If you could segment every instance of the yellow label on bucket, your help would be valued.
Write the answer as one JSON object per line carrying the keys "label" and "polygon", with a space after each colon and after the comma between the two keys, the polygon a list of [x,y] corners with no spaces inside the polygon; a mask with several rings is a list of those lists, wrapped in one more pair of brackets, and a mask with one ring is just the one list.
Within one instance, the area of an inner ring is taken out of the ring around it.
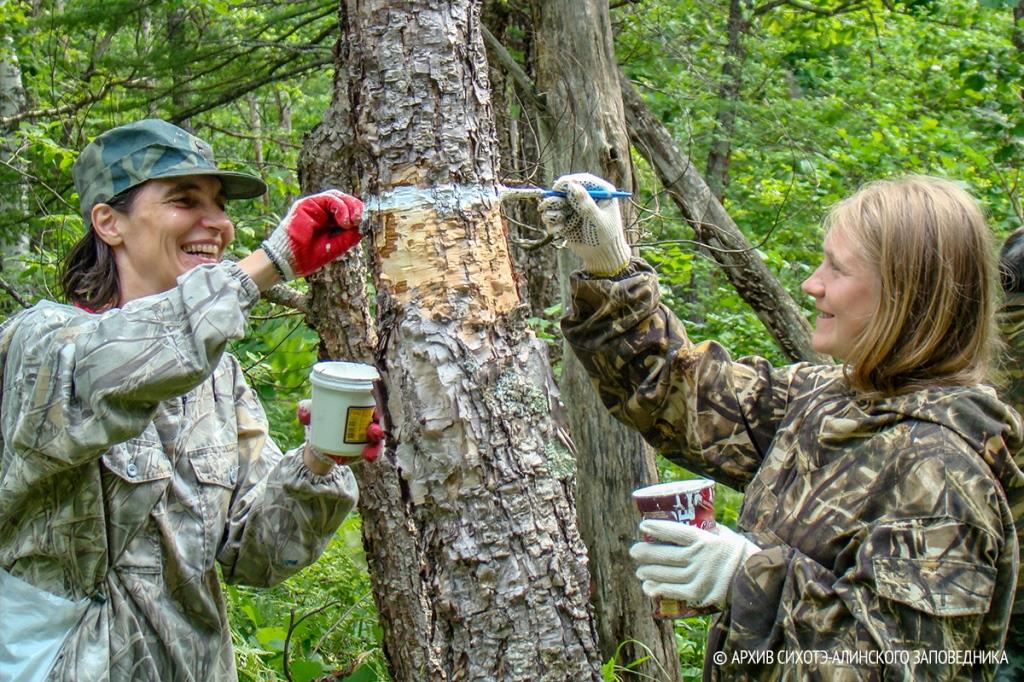
{"label": "yellow label on bucket", "polygon": [[345,444],[360,444],[369,442],[366,433],[368,427],[372,421],[374,407],[349,407],[347,413],[344,440]]}

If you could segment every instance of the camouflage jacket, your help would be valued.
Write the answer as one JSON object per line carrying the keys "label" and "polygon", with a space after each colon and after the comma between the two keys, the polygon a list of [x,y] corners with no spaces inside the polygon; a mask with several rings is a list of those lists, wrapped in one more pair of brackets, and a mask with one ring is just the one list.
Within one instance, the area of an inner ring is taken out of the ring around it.
{"label": "camouflage jacket", "polygon": [[745,492],[737,527],[764,549],[745,562],[732,583],[728,610],[714,619],[708,643],[704,677],[712,679],[874,680],[983,679],[992,675],[1005,636],[1018,566],[1017,542],[1004,488],[1020,491],[1024,478],[1008,453],[1021,447],[1021,420],[986,387],[936,388],[868,402],[850,391],[840,367],[804,364],[776,367],[756,356],[735,361],[714,342],[690,343],[678,319],[659,303],[658,282],[650,267],[637,261],[617,280],[573,278],[573,308],[562,323],[564,334],[595,382],[604,403],[618,419],[638,429],[653,446],[673,461]]}
{"label": "camouflage jacket", "polygon": [[[1001,398],[1019,413],[1024,414],[1024,293],[1010,293],[1006,297],[997,317],[999,329],[1005,345],[996,367],[996,378]],[[1016,520],[1018,541],[1024,545],[1024,494],[1016,499],[1011,499],[1011,510]],[[1014,614],[1024,614],[1024,573],[1018,576]],[[1024,450],[1016,453],[1018,465],[1024,464]],[[1024,642],[1017,642],[1017,648],[1024,647]]]}
{"label": "camouflage jacket", "polygon": [[1001,387],[1000,394],[1002,398],[1019,412],[1024,414],[1024,294],[1011,294],[1007,295],[997,317],[1000,332],[1005,343],[1005,347],[998,364],[999,376]]}
{"label": "camouflage jacket", "polygon": [[324,477],[307,470],[298,451],[283,455],[268,436],[268,423],[235,358],[223,352],[227,341],[243,335],[249,311],[259,296],[254,283],[233,263],[199,267],[182,276],[174,289],[98,315],[46,301],[12,317],[0,329],[2,457],[0,464],[0,567],[38,588],[74,601],[90,599],[84,617],[70,635],[48,679],[65,681],[138,680],[237,680],[225,605],[214,563],[220,562],[225,581],[259,585],[276,584],[316,559],[353,505],[358,491],[350,469],[340,466]]}

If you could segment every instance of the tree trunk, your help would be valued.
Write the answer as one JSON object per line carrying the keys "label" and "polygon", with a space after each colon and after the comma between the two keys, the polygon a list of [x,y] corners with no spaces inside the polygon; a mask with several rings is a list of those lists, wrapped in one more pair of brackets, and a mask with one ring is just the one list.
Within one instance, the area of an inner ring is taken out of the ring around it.
{"label": "tree trunk", "polygon": [[[188,19],[188,10],[183,7],[177,7],[169,12],[166,19],[166,36],[168,47],[171,51],[176,46],[180,45],[184,47],[187,41],[185,33],[185,26]],[[184,91],[179,88],[175,88],[170,95],[174,111],[179,112],[183,111],[187,104],[187,98]],[[187,130],[192,130],[190,115],[177,118],[177,124]],[[187,82],[189,74],[187,66],[180,77]]]}
{"label": "tree trunk", "polygon": [[[383,632],[383,648],[395,680],[410,679],[414,671],[435,671],[424,634],[430,630],[426,587],[420,572],[421,558],[415,525],[409,521],[415,515],[397,468],[393,448],[387,448],[378,464],[353,467],[360,489],[358,505],[370,580]],[[331,264],[311,277],[308,323],[318,331],[321,343],[321,359],[344,359],[373,363],[376,333],[366,289],[369,276],[363,249],[353,249],[341,261]],[[305,138],[300,161],[300,185],[304,193],[316,192],[326,187],[338,187],[360,195],[358,163],[352,142],[354,127],[349,100],[345,24],[336,47],[337,68],[334,80],[333,100],[321,123]]]}
{"label": "tree trunk", "polygon": [[[542,114],[535,102],[532,81],[528,85],[529,91],[525,92],[516,78],[506,75],[506,68],[515,63],[507,49],[514,49],[522,55],[530,52],[533,29],[529,11],[498,0],[487,3],[484,19],[491,33],[485,32],[492,89],[492,98],[502,162],[502,182],[506,184],[539,186],[545,182],[542,166],[538,124]],[[558,272],[556,249],[529,247],[545,236],[539,217],[536,200],[511,201],[503,207],[508,220],[513,259],[522,281],[521,290],[534,318],[556,320],[549,311],[561,301],[561,294],[552,274]],[[561,360],[561,347],[551,353],[553,364]]]}
{"label": "tree trunk", "polygon": [[[639,516],[632,504],[631,491],[658,480],[654,454],[637,432],[615,421],[601,403],[586,372],[570,349],[565,348],[561,386],[569,412],[570,430],[578,446],[578,517],[591,562],[592,600],[597,614],[602,660],[618,656],[618,663],[630,663],[653,654],[652,658],[631,671],[648,679],[678,679],[678,655],[671,621],[655,621],[651,602],[642,592],[627,550],[635,539]],[[545,0],[534,2],[537,88],[546,99],[547,115],[542,147],[550,179],[568,172],[587,171],[601,176],[625,190],[632,186],[630,154],[612,44],[608,3],[597,0]],[[580,265],[570,252],[564,251],[558,256],[564,307],[568,308],[568,275]],[[632,213],[625,209],[627,226]]]}
{"label": "tree trunk", "polygon": [[[14,135],[19,125],[15,123],[7,128],[0,127],[0,157],[5,163],[0,169],[0,225],[17,225],[23,222],[28,206],[28,186],[24,173],[24,165],[18,153],[18,142]],[[14,116],[23,112],[27,105],[27,96],[23,84],[20,67],[12,36],[3,36],[0,40],[0,119]],[[0,272],[12,273],[21,270],[21,258],[29,253],[30,236],[25,230],[17,230],[5,235],[0,232]]]}
{"label": "tree trunk", "polygon": [[[341,9],[342,40],[339,58],[349,78],[335,85],[338,100],[348,98],[348,114],[339,106],[318,132],[343,146],[348,168],[359,177],[350,187],[364,196],[377,307],[376,363],[386,383],[390,443],[386,460],[362,472],[364,531],[391,674],[395,680],[599,680],[600,676],[592,613],[587,604],[586,556],[575,523],[572,456],[556,419],[558,404],[543,346],[527,331],[497,200],[495,139],[477,3],[461,0],[446,3],[345,0]],[[382,473],[381,480],[367,480],[368,471]]]}
{"label": "tree trunk", "polygon": [[1020,0],[1012,9],[1014,26],[1011,36],[1011,40],[1018,53],[1024,53],[1024,0]]}
{"label": "tree trunk", "polygon": [[664,126],[654,118],[628,79],[620,76],[630,135],[637,150],[652,166],[666,190],[695,231],[698,240],[705,245],[724,271],[738,293],[751,307],[779,344],[783,352],[790,360],[830,363],[830,358],[813,350],[810,343],[810,326],[801,310],[767,267],[715,197],[687,156],[678,149]]}
{"label": "tree trunk", "polygon": [[727,21],[727,44],[719,88],[717,109],[705,174],[706,181],[713,194],[719,201],[723,201],[728,182],[728,170],[731,154],[731,141],[735,130],[736,110],[740,92],[745,54],[743,43],[743,37],[749,26],[743,15],[745,0],[730,0],[729,14]]}

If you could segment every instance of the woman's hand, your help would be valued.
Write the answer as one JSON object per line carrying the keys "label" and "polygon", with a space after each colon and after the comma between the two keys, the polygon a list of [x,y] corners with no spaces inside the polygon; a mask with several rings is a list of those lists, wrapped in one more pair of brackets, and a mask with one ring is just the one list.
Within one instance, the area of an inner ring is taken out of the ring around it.
{"label": "woman's hand", "polygon": [[650,597],[661,597],[678,600],[695,607],[714,606],[722,610],[726,607],[729,590],[734,576],[749,556],[761,550],[758,546],[723,525],[718,525],[715,532],[673,521],[645,520],[640,523],[640,531],[650,542],[635,543],[630,550],[630,556],[640,565],[635,574],[643,581],[643,592]]}
{"label": "woman's hand", "polygon": [[328,190],[296,200],[273,233],[263,242],[262,248],[286,281],[308,275],[341,256],[361,239],[359,228],[362,217],[363,205],[359,199],[336,190]]}
{"label": "woman's hand", "polygon": [[631,251],[624,235],[617,199],[596,201],[588,194],[587,189],[600,189],[614,191],[616,187],[596,176],[583,173],[563,176],[553,182],[552,189],[566,193],[566,197],[550,197],[540,203],[538,209],[546,228],[555,238],[564,240],[565,245],[582,259],[584,269],[592,275],[608,277],[617,275],[630,263]]}
{"label": "woman's hand", "polygon": [[367,426],[366,433],[367,443],[363,448],[361,454],[356,457],[349,457],[321,452],[312,447],[309,443],[309,427],[311,420],[311,399],[300,400],[296,407],[296,416],[300,423],[306,427],[306,442],[303,455],[306,464],[315,474],[324,475],[330,472],[334,464],[352,465],[357,464],[361,461],[373,462],[378,459],[386,434],[380,422],[378,411],[374,410],[371,422]]}

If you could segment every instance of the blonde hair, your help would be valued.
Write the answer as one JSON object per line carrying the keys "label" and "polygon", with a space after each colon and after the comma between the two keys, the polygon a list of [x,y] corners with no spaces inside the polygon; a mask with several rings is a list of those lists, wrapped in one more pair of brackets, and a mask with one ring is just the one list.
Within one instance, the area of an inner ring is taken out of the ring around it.
{"label": "blonde hair", "polygon": [[969,385],[983,381],[996,339],[994,316],[996,303],[997,271],[990,231],[977,201],[952,181],[926,176],[909,176],[873,182],[834,206],[825,221],[826,229],[839,231],[860,248],[862,256],[879,277],[881,294],[877,309],[854,344],[845,365],[846,376],[855,389],[864,393],[890,395],[935,385]]}

